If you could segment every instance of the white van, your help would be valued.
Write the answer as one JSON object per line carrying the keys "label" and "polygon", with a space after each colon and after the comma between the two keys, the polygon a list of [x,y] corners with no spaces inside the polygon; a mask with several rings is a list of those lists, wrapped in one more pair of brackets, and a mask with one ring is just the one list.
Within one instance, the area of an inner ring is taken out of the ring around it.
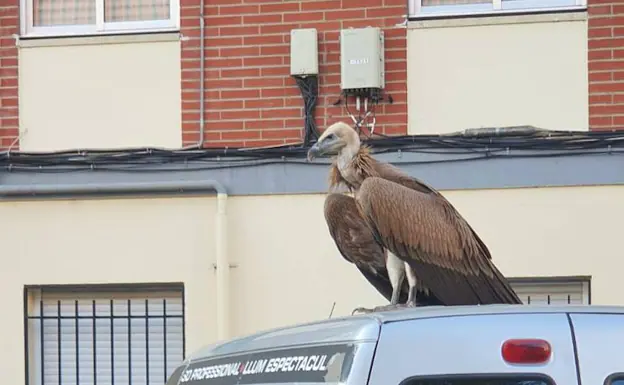
{"label": "white van", "polygon": [[486,305],[482,306],[443,306],[415,308],[332,319],[266,331],[202,349],[186,359],[169,378],[167,385],[336,384],[359,385],[624,385],[624,307],[553,305]]}

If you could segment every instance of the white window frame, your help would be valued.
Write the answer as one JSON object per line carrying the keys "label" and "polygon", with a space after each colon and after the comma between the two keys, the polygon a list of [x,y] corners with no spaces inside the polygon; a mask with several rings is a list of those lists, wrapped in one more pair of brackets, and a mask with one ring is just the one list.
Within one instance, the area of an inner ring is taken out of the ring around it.
{"label": "white window frame", "polygon": [[34,11],[33,0],[20,0],[21,18],[21,29],[23,37],[57,37],[80,36],[91,36],[117,34],[131,34],[153,32],[177,32],[180,28],[180,15],[179,4],[180,0],[170,0],[169,20],[163,20],[120,22],[104,22],[104,0],[93,0],[96,4],[96,23],[92,25],[34,26]]}
{"label": "white window frame", "polygon": [[435,18],[454,16],[490,16],[521,13],[540,13],[570,11],[587,9],[587,0],[493,0],[489,3],[475,4],[442,5],[428,6],[422,6],[422,0],[408,0],[409,12],[409,17],[418,19]]}

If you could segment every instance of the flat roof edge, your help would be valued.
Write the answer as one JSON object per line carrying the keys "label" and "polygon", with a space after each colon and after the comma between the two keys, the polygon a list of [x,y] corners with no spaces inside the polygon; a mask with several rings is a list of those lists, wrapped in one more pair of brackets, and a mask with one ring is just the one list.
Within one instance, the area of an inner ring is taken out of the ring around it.
{"label": "flat roof edge", "polygon": [[381,326],[380,320],[375,317],[367,317],[347,316],[331,319],[319,320],[273,328],[209,345],[199,349],[188,356],[185,362],[202,360],[274,349],[285,349],[296,346],[327,345],[332,344],[373,342],[377,340]]}
{"label": "flat roof edge", "polygon": [[192,362],[259,351],[275,349],[285,349],[296,346],[367,342],[376,341],[383,324],[397,322],[421,319],[447,317],[459,317],[477,315],[525,314],[534,313],[542,314],[563,313],[610,314],[624,314],[624,306],[606,305],[516,305],[495,304],[491,305],[445,306],[431,306],[351,316],[345,316],[329,319],[323,319],[269,329],[209,345],[199,349],[188,356],[185,362]]}
{"label": "flat roof edge", "polygon": [[579,305],[575,305],[558,304],[554,305],[542,304],[523,304],[519,305],[499,304],[491,304],[489,305],[440,306],[431,306],[376,313],[381,323],[393,322],[428,318],[498,314],[518,314],[539,313],[543,314],[552,313],[584,313],[589,314],[593,313],[606,314],[624,314],[624,306],[612,305],[593,305],[589,304]]}

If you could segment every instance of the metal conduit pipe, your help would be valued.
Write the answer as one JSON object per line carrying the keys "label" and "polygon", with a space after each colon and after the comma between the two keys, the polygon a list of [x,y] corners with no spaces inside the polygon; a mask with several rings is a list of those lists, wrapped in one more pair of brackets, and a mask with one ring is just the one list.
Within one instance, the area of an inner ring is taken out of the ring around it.
{"label": "metal conduit pipe", "polygon": [[204,9],[205,5],[204,0],[200,0],[200,14],[199,18],[200,26],[200,108],[199,136],[197,145],[199,148],[203,148],[204,140],[205,118],[205,84],[204,86],[205,78],[205,45],[204,41],[205,37],[205,20]]}
{"label": "metal conduit pipe", "polygon": [[0,186],[0,199],[20,198],[42,196],[84,195],[111,194],[171,193],[189,191],[215,191],[217,195],[216,234],[215,241],[216,263],[217,307],[217,334],[220,341],[229,338],[230,292],[230,277],[229,273],[230,265],[227,250],[227,224],[226,205],[228,196],[225,188],[220,182],[213,180],[198,181],[152,182],[124,183],[59,184],[35,185],[24,185]]}

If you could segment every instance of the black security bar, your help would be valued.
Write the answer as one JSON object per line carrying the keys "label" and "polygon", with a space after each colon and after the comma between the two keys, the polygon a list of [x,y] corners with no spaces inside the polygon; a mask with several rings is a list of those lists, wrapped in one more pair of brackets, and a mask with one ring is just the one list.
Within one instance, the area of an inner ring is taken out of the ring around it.
{"label": "black security bar", "polygon": [[[547,304],[550,305],[551,303],[551,296],[549,295],[547,295]],[[571,304],[571,295],[567,295],[567,304]],[[531,304],[531,295],[527,296],[527,304]]]}
{"label": "black security bar", "polygon": [[[29,326],[29,320],[37,320],[40,328],[39,344],[40,350],[40,368],[41,376],[40,385],[45,385],[44,324],[45,320],[56,321],[58,365],[58,385],[62,385],[62,349],[61,338],[63,321],[70,320],[74,322],[75,330],[75,363],[76,367],[75,384],[80,385],[80,353],[79,320],[91,320],[93,353],[92,363],[93,371],[93,378],[87,383],[98,385],[97,378],[98,365],[97,358],[97,334],[96,320],[103,319],[110,321],[110,355],[111,385],[115,385],[115,338],[114,320],[127,320],[128,354],[128,385],[132,385],[132,320],[138,319],[144,320],[145,342],[145,367],[146,371],[145,384],[150,385],[150,362],[149,319],[162,319],[163,362],[164,366],[162,380],[157,383],[161,385],[167,382],[167,356],[168,352],[167,337],[167,321],[173,319],[182,319],[182,359],[184,359],[185,345],[185,307],[183,302],[181,314],[167,314],[167,299],[162,299],[162,314],[149,314],[149,299],[144,300],[144,314],[131,314],[131,300],[127,299],[127,314],[114,314],[114,302],[111,298],[109,303],[110,315],[96,315],[96,300],[91,301],[91,315],[79,315],[79,300],[74,300],[74,315],[63,315],[61,311],[61,300],[56,301],[56,315],[44,315],[44,301],[39,301],[39,315],[26,315],[26,321]],[[26,358],[30,357],[28,350],[30,346],[28,339],[30,333],[25,332]],[[29,384],[28,376],[25,383]]]}

